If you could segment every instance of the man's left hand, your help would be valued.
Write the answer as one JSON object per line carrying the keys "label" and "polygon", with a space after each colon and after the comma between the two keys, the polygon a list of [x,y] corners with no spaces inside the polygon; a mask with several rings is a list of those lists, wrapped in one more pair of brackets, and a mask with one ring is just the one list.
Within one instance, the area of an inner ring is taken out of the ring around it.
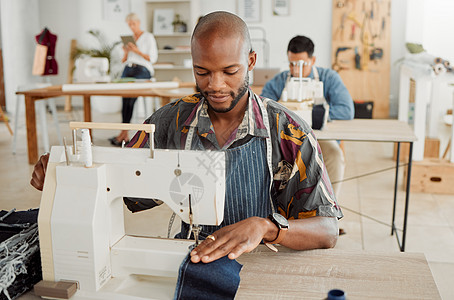
{"label": "man's left hand", "polygon": [[191,261],[195,263],[201,262],[208,263],[216,260],[228,254],[229,259],[235,259],[245,252],[249,252],[255,249],[266,235],[270,234],[270,225],[271,227],[271,236],[273,230],[272,226],[276,227],[276,233],[278,228],[267,219],[256,217],[252,217],[222,228],[212,234],[213,239],[209,237],[205,240],[191,252]]}

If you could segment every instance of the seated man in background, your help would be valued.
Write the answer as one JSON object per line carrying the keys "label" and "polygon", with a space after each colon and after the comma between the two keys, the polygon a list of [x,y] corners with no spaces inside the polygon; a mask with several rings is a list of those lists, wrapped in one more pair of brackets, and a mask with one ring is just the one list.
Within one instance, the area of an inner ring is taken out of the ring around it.
{"label": "seated man in background", "polygon": [[[332,70],[315,66],[316,57],[313,56],[314,50],[314,45],[311,39],[304,36],[295,36],[289,41],[287,52],[290,70],[279,73],[272,79],[266,83],[260,96],[279,101],[283,91],[290,77],[300,77],[298,63],[300,60],[303,64],[303,76],[322,81],[324,97],[329,105],[329,116],[331,120],[349,120],[354,118],[354,103],[348,91],[338,73]],[[345,165],[343,152],[337,141],[319,141],[320,146],[323,154],[324,160],[336,197],[339,197],[341,182],[344,176]]]}
{"label": "seated man in background", "polygon": [[[319,147],[310,127],[295,114],[269,99],[261,99],[248,88],[248,72],[254,68],[257,54],[252,50],[248,27],[238,16],[227,12],[214,12],[203,17],[195,27],[191,41],[191,52],[196,83],[200,93],[184,97],[159,109],[144,123],[152,123],[156,125],[154,140],[156,148],[165,149],[209,150],[224,151],[226,155],[226,186],[224,220],[220,226],[202,226],[200,236],[204,241],[190,253],[194,263],[202,262],[207,263],[225,256],[234,260],[243,253],[253,251],[262,241],[272,244],[279,244],[298,250],[335,247],[338,235],[338,218],[342,218],[342,213],[336,202]],[[34,170],[31,184],[38,189],[42,189],[48,157],[43,155]],[[157,206],[152,203],[124,198],[127,207],[134,212]],[[149,134],[139,131],[128,146],[137,147],[149,147]],[[189,225],[182,223],[180,237],[188,237]]]}

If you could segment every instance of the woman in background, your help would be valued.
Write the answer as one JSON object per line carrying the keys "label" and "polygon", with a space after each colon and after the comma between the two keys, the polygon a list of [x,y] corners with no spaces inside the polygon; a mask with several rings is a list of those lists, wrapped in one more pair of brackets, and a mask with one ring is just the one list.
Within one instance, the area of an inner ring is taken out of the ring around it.
{"label": "woman in background", "polygon": [[[125,65],[121,78],[132,77],[139,79],[150,79],[154,74],[154,70],[152,64],[156,62],[158,57],[158,51],[156,41],[153,35],[149,32],[141,30],[139,17],[135,13],[131,13],[126,18],[126,22],[133,33],[133,37],[136,43],[129,43],[123,46],[124,54],[122,61]],[[122,103],[122,123],[130,123],[132,116],[133,110],[137,97],[133,98],[123,98]],[[122,130],[118,136],[109,139],[112,145],[121,146],[123,141],[128,144],[129,141],[128,130]]]}

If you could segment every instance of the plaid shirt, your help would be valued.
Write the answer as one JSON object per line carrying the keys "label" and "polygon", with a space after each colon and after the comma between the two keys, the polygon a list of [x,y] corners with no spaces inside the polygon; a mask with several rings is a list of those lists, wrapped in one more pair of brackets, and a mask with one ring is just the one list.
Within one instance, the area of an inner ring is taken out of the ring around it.
{"label": "plaid shirt", "polygon": [[[343,217],[342,212],[337,204],[323,160],[321,150],[311,128],[298,116],[275,101],[255,95],[249,89],[248,105],[242,121],[238,127],[233,131],[222,148],[218,144],[212,123],[208,114],[208,106],[206,100],[201,94],[187,96],[165,106],[154,113],[145,123],[152,123],[156,125],[155,140],[155,147],[162,149],[184,149],[188,131],[190,127],[194,127],[194,131],[200,138],[206,150],[230,149],[243,145],[253,137],[267,138],[268,136],[262,115],[257,101],[262,101],[268,114],[272,148],[272,154],[273,184],[271,194],[279,212],[288,219],[295,219],[316,216]],[[135,148],[149,147],[148,134],[139,130],[127,146]]]}

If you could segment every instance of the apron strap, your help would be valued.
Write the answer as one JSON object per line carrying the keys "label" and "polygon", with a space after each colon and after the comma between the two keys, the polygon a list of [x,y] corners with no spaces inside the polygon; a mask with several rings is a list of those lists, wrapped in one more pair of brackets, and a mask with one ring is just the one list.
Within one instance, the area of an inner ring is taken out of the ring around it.
{"label": "apron strap", "polygon": [[[265,126],[267,131],[268,137],[265,139],[266,143],[266,151],[267,163],[269,171],[270,177],[269,195],[270,197],[271,210],[274,214],[275,211],[271,193],[272,186],[273,182],[272,159],[272,154],[271,135],[269,121],[268,114],[261,99],[257,99],[257,97],[253,92],[253,98],[258,104],[260,108]],[[188,133],[185,144],[185,150],[191,150],[191,145],[194,133],[194,127],[190,127]]]}
{"label": "apron strap", "polygon": [[266,141],[267,162],[270,176],[269,197],[271,206],[272,213],[275,213],[274,205],[273,203],[271,191],[272,189],[273,181],[272,160],[272,154],[271,135],[269,121],[268,114],[261,99],[257,99],[257,95],[253,94],[254,99],[258,104],[261,110],[262,115],[265,126],[267,131],[268,137],[265,139]]}
{"label": "apron strap", "polygon": [[316,67],[314,66],[313,65],[312,69],[314,77],[315,82],[316,81],[320,81],[319,76],[319,74]]}
{"label": "apron strap", "polygon": [[185,150],[191,150],[191,146],[193,138],[194,132],[194,127],[191,126],[189,129],[186,139],[185,146]]}

